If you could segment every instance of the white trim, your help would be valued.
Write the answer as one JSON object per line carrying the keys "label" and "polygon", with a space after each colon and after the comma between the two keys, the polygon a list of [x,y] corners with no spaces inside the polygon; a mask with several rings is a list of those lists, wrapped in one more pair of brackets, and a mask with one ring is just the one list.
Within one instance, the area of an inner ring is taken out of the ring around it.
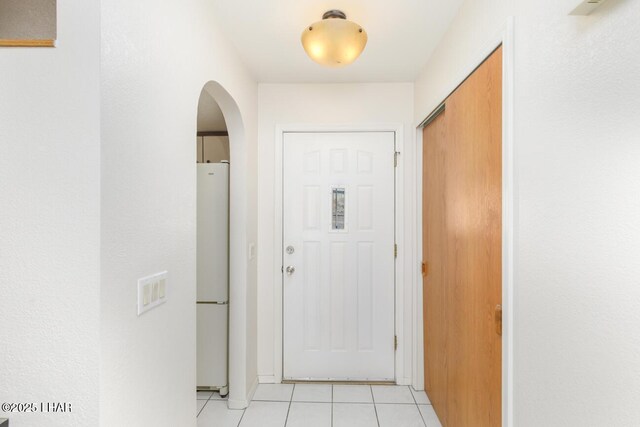
{"label": "white trim", "polygon": [[[281,255],[283,251],[282,231],[283,169],[283,137],[287,132],[395,132],[395,151],[404,152],[404,137],[402,124],[365,124],[343,125],[292,124],[282,125],[278,124],[275,130],[275,153],[274,166],[275,178],[274,201],[274,245],[273,250],[275,255],[273,268],[274,276],[274,375],[260,378],[276,383],[282,382],[283,374],[283,302],[282,260]],[[395,356],[395,375],[397,384],[406,384],[410,379],[410,372],[405,371],[411,367],[404,367],[403,356],[406,351],[411,351],[412,342],[404,334],[404,320],[402,316],[404,312],[404,282],[404,254],[411,251],[411,246],[404,243],[404,198],[403,157],[400,153],[398,157],[398,164],[395,170],[395,191],[396,197],[395,226],[395,240],[398,246],[398,255],[395,261],[396,296],[395,305],[395,332],[398,338],[398,346]]]}
{"label": "white trim", "polygon": [[398,346],[395,355],[395,369],[396,383],[400,385],[406,385],[406,378],[407,373],[404,361],[404,355],[407,351],[411,351],[411,342],[404,328],[405,323],[404,316],[405,310],[404,297],[405,293],[410,291],[405,289],[406,284],[404,278],[404,266],[406,254],[411,252],[411,248],[406,243],[404,237],[404,216],[405,212],[404,199],[405,188],[404,177],[404,167],[403,163],[405,150],[404,141],[403,125],[399,124],[394,128],[395,136],[395,150],[399,153],[397,156],[397,166],[394,171],[395,175],[395,240],[398,247],[398,253],[395,262],[395,290],[396,294],[395,305],[395,330],[398,341]]}
{"label": "white trim", "polygon": [[250,401],[250,399],[228,399],[227,402],[227,406],[229,409],[240,410],[246,409],[249,405]]}
{"label": "white trim", "polygon": [[416,216],[414,217],[415,225],[414,258],[413,262],[414,278],[414,328],[413,377],[413,385],[416,390],[424,390],[424,341],[423,336],[423,285],[421,272],[422,252],[422,160],[423,153],[422,138],[422,129],[416,126],[415,169],[415,208]]}
{"label": "white trim", "polygon": [[227,406],[230,410],[231,409],[239,410],[247,408],[252,400],[255,393],[257,389],[259,382],[257,376],[254,381],[250,387],[248,391],[247,398],[245,399],[228,399]]}
{"label": "white trim", "polygon": [[[502,193],[502,280],[503,290],[502,295],[503,317],[502,370],[502,411],[503,427],[513,427],[513,363],[514,323],[513,303],[514,299],[515,229],[517,218],[517,191],[515,182],[514,125],[514,19],[510,16],[501,32],[490,40],[478,53],[466,68],[462,70],[453,85],[445,88],[438,99],[444,101],[498,46],[503,45],[503,97],[502,180],[503,184]],[[415,220],[416,234],[414,266],[415,264],[414,305],[415,312],[414,321],[414,370],[413,381],[416,389],[424,389],[424,366],[422,310],[422,276],[420,270],[422,254],[422,130],[417,127],[416,134],[416,215]]]}
{"label": "white trim", "polygon": [[283,376],[283,274],[282,270],[283,264],[283,237],[282,222],[283,214],[282,210],[283,202],[283,141],[285,129],[289,129],[289,127],[281,127],[276,124],[276,129],[274,149],[275,156],[274,163],[274,246],[273,250],[274,258],[273,273],[274,271],[274,299],[273,303],[274,323],[274,365],[273,374],[275,383],[281,383]]}
{"label": "white trim", "polygon": [[258,382],[261,384],[271,384],[276,383],[281,381],[277,381],[275,376],[271,375],[259,375],[258,378]]}
{"label": "white trim", "polygon": [[258,377],[256,377],[251,386],[249,389],[248,398],[249,402],[252,401],[258,386],[259,382]]}
{"label": "white trim", "polygon": [[503,362],[503,384],[502,388],[503,416],[503,425],[507,427],[514,427],[513,410],[513,404],[514,314],[514,296],[515,242],[516,238],[515,234],[517,217],[517,193],[515,177],[514,103],[515,42],[514,27],[514,18],[510,17],[502,34],[503,48],[503,181],[503,245],[502,249],[503,257],[503,334],[504,339],[502,352]]}

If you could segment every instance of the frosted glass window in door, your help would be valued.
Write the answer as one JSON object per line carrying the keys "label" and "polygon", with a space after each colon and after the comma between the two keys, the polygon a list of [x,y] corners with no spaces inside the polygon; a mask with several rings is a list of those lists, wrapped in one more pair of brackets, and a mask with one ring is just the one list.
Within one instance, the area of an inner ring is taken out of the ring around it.
{"label": "frosted glass window in door", "polygon": [[333,187],[332,190],[332,230],[345,230],[345,202],[346,192],[344,187]]}

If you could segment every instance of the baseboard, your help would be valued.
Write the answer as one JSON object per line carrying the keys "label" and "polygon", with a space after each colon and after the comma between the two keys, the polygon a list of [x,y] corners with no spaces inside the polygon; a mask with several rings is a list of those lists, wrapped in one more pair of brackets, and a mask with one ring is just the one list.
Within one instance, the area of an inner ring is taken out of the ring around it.
{"label": "baseboard", "polygon": [[258,382],[262,384],[271,384],[278,383],[281,381],[277,381],[275,376],[271,375],[259,375],[258,378]]}
{"label": "baseboard", "polygon": [[229,399],[228,402],[228,408],[231,409],[235,409],[239,410],[246,409],[249,405],[248,406],[249,401],[245,399],[245,400],[239,399],[241,400],[235,400]]}
{"label": "baseboard", "polygon": [[249,390],[248,396],[248,400],[249,402],[252,401],[258,385],[259,383],[259,379],[256,377],[252,385]]}
{"label": "baseboard", "polygon": [[252,400],[257,388],[258,384],[258,378],[256,378],[253,383],[250,387],[246,399],[242,400],[243,399],[228,399],[228,409],[246,409],[249,405]]}
{"label": "baseboard", "polygon": [[407,386],[412,385],[412,381],[410,377],[402,377],[396,379],[396,384],[399,385],[405,385]]}

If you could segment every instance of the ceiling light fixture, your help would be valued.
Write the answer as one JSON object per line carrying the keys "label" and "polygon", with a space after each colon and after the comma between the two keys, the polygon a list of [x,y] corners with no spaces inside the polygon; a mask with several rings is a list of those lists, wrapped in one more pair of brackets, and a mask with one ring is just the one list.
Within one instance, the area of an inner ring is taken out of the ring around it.
{"label": "ceiling light fixture", "polygon": [[315,23],[305,29],[301,37],[302,44],[309,57],[319,64],[332,67],[339,67],[347,65],[355,61],[365,48],[367,41],[367,33],[357,24],[346,19],[346,15],[342,11],[336,10],[330,10],[323,15],[323,20]]}

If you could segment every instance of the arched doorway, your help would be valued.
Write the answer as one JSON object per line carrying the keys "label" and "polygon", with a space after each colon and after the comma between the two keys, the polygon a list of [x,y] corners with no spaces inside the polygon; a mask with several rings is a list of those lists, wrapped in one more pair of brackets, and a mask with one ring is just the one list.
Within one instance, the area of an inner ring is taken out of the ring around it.
{"label": "arched doorway", "polygon": [[198,151],[198,160],[204,163],[209,162],[229,161],[229,259],[228,270],[229,274],[228,311],[228,373],[229,397],[228,404],[230,408],[242,408],[246,406],[247,387],[246,382],[246,324],[247,302],[246,281],[247,261],[245,256],[246,236],[246,153],[245,130],[239,107],[228,91],[217,82],[209,81],[203,86],[198,103],[198,123],[200,136],[195,138]]}

